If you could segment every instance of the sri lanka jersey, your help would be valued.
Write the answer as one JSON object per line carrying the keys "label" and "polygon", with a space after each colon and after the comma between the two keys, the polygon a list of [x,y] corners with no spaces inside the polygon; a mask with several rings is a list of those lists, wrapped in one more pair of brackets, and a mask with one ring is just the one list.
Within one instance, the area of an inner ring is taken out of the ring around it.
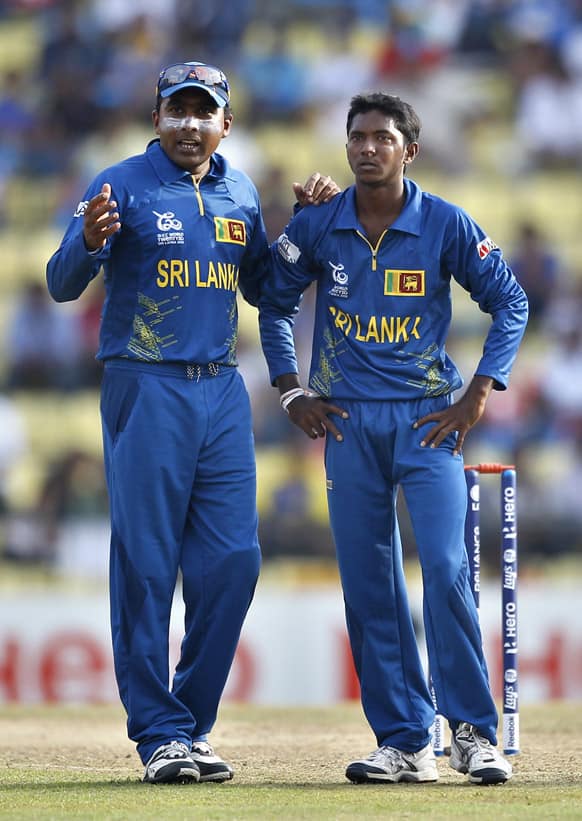
{"label": "sri lanka jersey", "polygon": [[[99,173],[83,197],[59,247],[47,265],[47,279],[50,292],[58,302],[76,299],[103,267],[106,290],[98,355],[101,360],[117,357],[148,361],[236,364],[237,315],[236,294],[238,286],[246,300],[257,305],[260,285],[268,264],[268,246],[258,196],[254,185],[246,175],[231,168],[227,160],[214,153],[209,172],[197,186],[191,174],[173,163],[155,140],[151,142],[144,154],[133,157]],[[103,184],[110,183],[122,227],[98,254],[88,254],[83,237],[83,214],[89,200],[100,192]]]}
{"label": "sri lanka jersey", "polygon": [[463,385],[459,371],[446,352],[445,344],[451,320],[451,276],[467,290],[480,309],[493,317],[476,373],[494,378],[496,389],[504,389],[526,325],[528,309],[525,293],[504,261],[500,249],[461,208],[421,190],[417,184],[405,178],[406,202],[397,220],[384,231],[374,246],[367,238],[356,214],[355,187],[350,187],[325,205],[306,207],[294,217],[272,250],[273,271],[263,289],[260,305],[261,338],[272,382],[281,374],[298,372],[291,327],[303,292],[313,280],[318,284],[309,386],[320,395],[340,399],[407,399],[447,394]]}

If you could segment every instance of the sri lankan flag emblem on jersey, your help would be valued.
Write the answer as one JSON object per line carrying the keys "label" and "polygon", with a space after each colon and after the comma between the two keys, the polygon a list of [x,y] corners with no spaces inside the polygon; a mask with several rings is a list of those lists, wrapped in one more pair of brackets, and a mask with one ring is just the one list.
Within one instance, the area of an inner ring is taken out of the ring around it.
{"label": "sri lankan flag emblem on jersey", "polygon": [[395,270],[385,269],[384,295],[391,296],[425,296],[425,270]]}
{"label": "sri lankan flag emblem on jersey", "polygon": [[225,242],[246,245],[246,227],[244,222],[239,220],[235,220],[214,216],[216,242]]}

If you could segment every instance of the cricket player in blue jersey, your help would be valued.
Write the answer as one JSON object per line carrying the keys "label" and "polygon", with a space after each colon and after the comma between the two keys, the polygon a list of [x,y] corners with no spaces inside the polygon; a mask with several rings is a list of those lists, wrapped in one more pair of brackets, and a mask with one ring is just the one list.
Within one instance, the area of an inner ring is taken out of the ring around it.
{"label": "cricket player in blue jersey", "polygon": [[[56,301],[76,300],[103,267],[106,287],[98,356],[104,363],[101,404],[105,464],[111,513],[110,590],[114,662],[119,691],[128,716],[128,733],[145,765],[145,782],[224,781],[232,778],[233,769],[216,754],[208,741],[261,564],[257,530],[255,462],[249,399],[237,366],[237,288],[255,306],[270,258],[257,191],[247,176],[231,167],[215,150],[232,126],[229,85],[221,69],[194,62],[167,67],[159,75],[153,125],[157,135],[144,152],[101,172],[89,187],[47,269],[48,287]],[[185,605],[185,630],[180,657],[170,687],[168,666],[170,613],[179,571]],[[293,185],[300,204],[323,201],[340,189],[328,178],[314,173],[304,186]]]}
{"label": "cricket player in blue jersey", "polygon": [[[482,416],[490,390],[504,390],[527,322],[527,299],[496,245],[461,208],[425,192],[404,174],[419,152],[420,120],[410,105],[393,96],[377,93],[353,98],[347,118],[347,157],[356,183],[319,209],[306,207],[291,220],[274,253],[275,273],[260,297],[260,327],[270,375],[293,422],[312,438],[326,435],[325,462],[329,512],[344,593],[347,625],[365,713],[379,746],[369,757],[351,762],[345,774],[354,782],[437,781],[438,775],[430,737],[435,714],[418,650],[405,587],[396,506],[398,487],[404,492],[417,544],[424,585],[423,611],[429,663],[440,712],[447,717],[452,731],[450,765],[476,783],[502,783],[511,777],[512,768],[496,749],[497,712],[490,690],[477,614],[470,588],[464,534],[467,495],[461,451],[467,432]],[[493,319],[474,376],[460,399],[453,398],[463,381],[444,348],[450,323],[452,276]],[[317,285],[313,348],[308,392],[300,385],[291,326],[302,292],[314,281]]]}

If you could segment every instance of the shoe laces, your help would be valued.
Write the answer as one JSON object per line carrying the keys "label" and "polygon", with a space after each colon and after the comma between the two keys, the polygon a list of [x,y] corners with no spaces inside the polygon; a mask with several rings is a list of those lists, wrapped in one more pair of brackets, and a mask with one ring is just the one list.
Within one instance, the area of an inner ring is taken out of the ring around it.
{"label": "shoe laces", "polygon": [[392,764],[397,764],[401,762],[401,752],[394,748],[389,746],[381,746],[368,756],[368,760],[372,762],[378,761],[385,765],[387,763]]}
{"label": "shoe laces", "polygon": [[192,749],[199,753],[203,755],[211,756],[214,755],[214,751],[211,745],[204,741],[197,741],[192,743]]}
{"label": "shoe laces", "polygon": [[163,753],[164,757],[169,758],[177,758],[182,757],[189,754],[188,746],[184,743],[179,741],[172,741],[163,749]]}
{"label": "shoe laces", "polygon": [[480,750],[491,752],[492,746],[489,740],[483,736],[471,725],[467,723],[461,723],[457,729],[455,736],[458,740],[476,744]]}

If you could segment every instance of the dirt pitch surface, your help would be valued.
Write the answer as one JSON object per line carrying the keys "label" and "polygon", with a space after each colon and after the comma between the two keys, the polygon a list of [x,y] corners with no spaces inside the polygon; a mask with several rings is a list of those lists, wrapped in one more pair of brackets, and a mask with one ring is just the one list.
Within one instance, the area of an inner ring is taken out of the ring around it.
{"label": "dirt pitch surface", "polygon": [[[349,785],[344,778],[345,768],[350,759],[365,756],[376,746],[358,704],[351,704],[319,709],[276,709],[227,704],[223,707],[212,740],[217,750],[235,766],[235,780],[226,786],[211,785],[225,797],[235,788],[269,787],[333,792],[340,790],[353,801],[364,800],[374,787]],[[16,809],[20,783],[24,790],[51,780],[51,770],[60,782],[77,781],[83,786],[132,785],[134,802],[158,792],[160,788],[139,784],[143,770],[131,742],[126,739],[124,717],[120,709],[109,707],[17,707],[0,707],[0,818],[25,817],[25,812],[10,813],[9,800]],[[515,778],[502,788],[495,788],[496,805],[503,795],[509,801],[512,794],[526,800],[531,792],[533,806],[547,791],[564,790],[562,810],[543,815],[536,812],[515,817],[582,818],[582,712],[578,703],[554,703],[523,710],[521,718],[522,754],[512,757]],[[385,795],[387,790],[407,791],[409,798],[426,788],[451,788],[452,795],[472,802],[471,791],[487,793],[487,789],[468,786],[466,777],[452,771],[445,756],[438,761],[440,777],[438,785],[395,785],[377,787]],[[208,815],[219,818],[253,817],[230,809],[226,815]],[[346,817],[341,815],[318,815],[316,806],[312,813],[293,817]],[[509,817],[492,806],[490,817]],[[370,817],[363,808],[354,817]],[[32,810],[29,817],[49,817]],[[410,808],[397,817],[410,817]]]}

